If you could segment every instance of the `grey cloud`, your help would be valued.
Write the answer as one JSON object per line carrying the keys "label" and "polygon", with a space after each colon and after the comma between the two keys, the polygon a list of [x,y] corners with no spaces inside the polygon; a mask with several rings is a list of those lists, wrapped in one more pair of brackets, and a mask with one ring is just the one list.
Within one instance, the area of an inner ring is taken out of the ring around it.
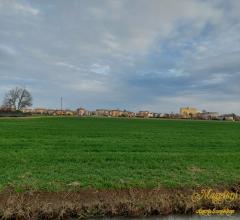
{"label": "grey cloud", "polygon": [[[239,21],[238,0],[230,0],[228,4],[223,1],[177,0],[135,0],[129,1],[105,0],[101,1],[73,0],[67,1],[63,0],[55,1],[39,0],[35,1],[23,0],[13,0],[6,3],[0,3],[0,87],[4,88],[24,84],[32,90],[36,106],[54,107],[59,105],[59,96],[64,96],[65,106],[72,107],[85,106],[90,108],[101,107],[122,107],[133,109],[144,107],[159,110],[162,105],[158,103],[163,101],[165,110],[175,110],[182,104],[195,105],[197,99],[209,106],[211,102],[197,95],[201,93],[217,94],[226,94],[233,105],[233,110],[239,110],[237,97],[239,78],[240,34]],[[183,95],[184,102],[176,102],[176,106],[164,100],[169,99],[174,103],[175,98]],[[223,103],[221,98],[214,96],[214,105],[219,106]],[[190,93],[196,98],[187,98]]]}

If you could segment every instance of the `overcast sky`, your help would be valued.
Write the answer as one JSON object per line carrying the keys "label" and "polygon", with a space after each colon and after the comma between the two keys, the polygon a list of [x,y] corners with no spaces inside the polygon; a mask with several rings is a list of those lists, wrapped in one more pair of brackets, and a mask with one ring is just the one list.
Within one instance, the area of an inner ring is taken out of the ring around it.
{"label": "overcast sky", "polygon": [[32,92],[34,99],[34,107],[40,107],[59,108],[62,95],[65,108],[76,108],[82,106],[88,109],[103,108],[119,108],[133,110],[149,110],[157,112],[177,112],[181,106],[193,106],[203,110],[240,113],[240,0],[108,0],[0,0],[0,100],[8,89],[17,86],[25,86]]}

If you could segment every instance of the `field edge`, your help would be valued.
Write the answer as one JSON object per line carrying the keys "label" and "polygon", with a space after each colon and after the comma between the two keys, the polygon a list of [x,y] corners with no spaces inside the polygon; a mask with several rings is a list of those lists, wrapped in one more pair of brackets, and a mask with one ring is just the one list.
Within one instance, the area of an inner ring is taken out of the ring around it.
{"label": "field edge", "polygon": [[[221,186],[213,188],[183,188],[173,189],[167,188],[145,189],[82,189],[77,191],[63,192],[53,192],[35,191],[17,192],[10,189],[6,189],[0,193],[0,217],[4,219],[61,219],[72,218],[81,219],[93,217],[112,217],[119,216],[130,217],[157,216],[176,214],[193,214],[200,209],[224,209],[235,210],[238,214],[240,211],[240,184],[228,188]],[[198,199],[203,190],[209,190],[216,193],[231,193],[237,196],[234,200],[229,200],[217,202],[211,197]]]}

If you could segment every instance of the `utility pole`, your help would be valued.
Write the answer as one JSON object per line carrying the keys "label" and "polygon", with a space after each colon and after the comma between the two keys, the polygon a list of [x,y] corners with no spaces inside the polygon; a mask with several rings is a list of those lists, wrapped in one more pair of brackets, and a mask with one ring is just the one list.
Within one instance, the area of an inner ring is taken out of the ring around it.
{"label": "utility pole", "polygon": [[63,115],[63,98],[61,96],[61,115]]}

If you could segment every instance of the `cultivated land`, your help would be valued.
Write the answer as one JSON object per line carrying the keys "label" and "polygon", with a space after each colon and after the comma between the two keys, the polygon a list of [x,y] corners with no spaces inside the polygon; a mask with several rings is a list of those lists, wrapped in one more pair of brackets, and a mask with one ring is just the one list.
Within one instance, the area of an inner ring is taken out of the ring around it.
{"label": "cultivated land", "polygon": [[157,188],[166,187],[170,188],[225,185],[229,186],[240,183],[240,123],[227,122],[166,120],[95,118],[28,118],[24,119],[0,119],[0,183],[1,189],[11,186],[19,192],[27,188],[48,191],[60,191],[87,187],[100,189],[127,188]]}

